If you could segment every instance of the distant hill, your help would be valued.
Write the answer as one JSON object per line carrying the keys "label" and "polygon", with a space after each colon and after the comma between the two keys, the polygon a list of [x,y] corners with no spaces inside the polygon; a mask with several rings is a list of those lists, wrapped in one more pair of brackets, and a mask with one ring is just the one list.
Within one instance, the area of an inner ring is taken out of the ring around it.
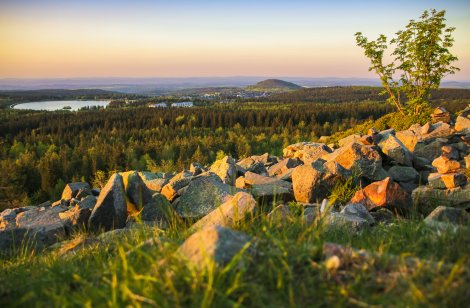
{"label": "distant hill", "polygon": [[269,79],[262,81],[257,83],[257,84],[250,86],[247,87],[248,90],[258,90],[277,91],[283,91],[297,90],[302,89],[302,87],[296,84],[289,82],[277,79]]}

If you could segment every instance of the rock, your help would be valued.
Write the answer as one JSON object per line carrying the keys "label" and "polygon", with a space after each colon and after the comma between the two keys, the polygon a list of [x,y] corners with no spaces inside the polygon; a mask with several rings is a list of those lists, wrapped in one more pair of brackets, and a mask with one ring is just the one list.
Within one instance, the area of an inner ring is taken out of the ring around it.
{"label": "rock", "polygon": [[347,170],[353,171],[353,170],[363,177],[374,180],[377,179],[383,179],[386,174],[385,170],[382,167],[382,159],[378,151],[372,146],[361,145],[357,143],[353,143],[335,150],[333,153],[321,157],[328,162],[332,161],[337,163]]}
{"label": "rock", "polygon": [[81,200],[78,204],[80,208],[85,209],[90,209],[92,210],[96,204],[97,200],[98,199],[94,196],[90,195]]}
{"label": "rock", "polygon": [[415,170],[422,171],[428,171],[431,167],[432,169],[432,162],[429,160],[425,158],[417,156],[414,156],[413,159],[413,167]]}
{"label": "rock", "polygon": [[190,182],[185,191],[178,200],[176,205],[174,204],[175,211],[182,217],[187,218],[199,218],[205,216],[225,202],[229,201],[236,192],[236,188],[223,183],[217,175],[211,174],[204,176],[199,176]]}
{"label": "rock", "polygon": [[320,217],[321,212],[319,206],[317,205],[313,205],[309,206],[305,206],[303,211],[302,222],[305,225],[310,225],[314,222],[317,217]]}
{"label": "rock", "polygon": [[206,171],[203,165],[199,163],[195,162],[194,162],[192,163],[191,163],[189,171],[195,176],[200,174]]}
{"label": "rock", "polygon": [[302,164],[302,162],[296,159],[288,158],[285,159],[273,165],[268,169],[268,173],[271,177],[275,176],[282,175],[289,171],[289,169],[292,169]]}
{"label": "rock", "polygon": [[362,136],[361,134],[353,134],[339,140],[338,141],[338,145],[341,147],[347,146],[353,143],[360,143]]}
{"label": "rock", "polygon": [[388,134],[381,139],[378,145],[381,149],[383,153],[399,164],[407,166],[412,166],[413,155],[404,145],[397,137],[391,134]]}
{"label": "rock", "polygon": [[437,122],[439,123],[435,123],[430,126],[430,132],[426,134],[421,135],[420,140],[424,141],[427,140],[437,138],[444,138],[448,137],[453,134],[454,134],[454,129],[447,123],[441,122]]}
{"label": "rock", "polygon": [[219,266],[223,266],[229,263],[235,256],[248,247],[250,241],[250,237],[240,232],[235,231],[225,227],[217,226],[212,226],[203,229],[193,234],[181,245],[176,252],[184,257],[195,267],[200,269],[204,268],[213,262]]}
{"label": "rock", "polygon": [[442,156],[452,160],[458,160],[460,157],[459,153],[456,148],[455,148],[451,145],[446,145],[441,148],[442,152]]}
{"label": "rock", "polygon": [[76,183],[71,183],[67,184],[63,191],[61,199],[64,200],[69,200],[78,196],[79,191],[84,198],[86,195],[92,195],[91,190],[89,184],[84,182],[74,182]]}
{"label": "rock", "polygon": [[174,177],[162,188],[161,193],[163,195],[171,202],[177,197],[178,197],[178,191],[187,186],[194,177],[193,177],[191,173],[183,171]]}
{"label": "rock", "polygon": [[326,216],[326,223],[329,228],[346,228],[354,232],[360,231],[369,226],[369,222],[362,218],[355,215],[344,214],[342,213],[333,212]]}
{"label": "rock", "polygon": [[292,183],[285,181],[277,179],[279,178],[273,177],[269,177],[263,176],[249,171],[245,173],[244,179],[245,187],[243,188],[248,187],[254,185],[270,185],[268,184],[275,185],[290,188],[292,187]]}
{"label": "rock", "polygon": [[208,226],[217,225],[227,227],[231,227],[244,220],[249,215],[253,216],[256,210],[257,204],[252,195],[244,192],[239,192],[234,195],[232,199],[226,202],[196,222],[191,228],[192,231],[198,230]]}
{"label": "rock", "polygon": [[437,106],[431,115],[433,124],[434,123],[441,122],[441,121],[445,123],[450,123],[451,121],[450,113],[443,107],[438,107]]}
{"label": "rock", "polygon": [[438,138],[439,139],[434,140],[429,143],[419,142],[417,143],[415,148],[414,155],[428,159],[431,162],[442,154],[442,146],[448,145],[447,144],[447,140]]}
{"label": "rock", "polygon": [[464,160],[465,162],[465,166],[467,170],[470,169],[470,154],[466,156],[465,156]]}
{"label": "rock", "polygon": [[151,202],[152,202],[152,194],[136,171],[132,171],[128,172],[120,173],[122,177],[125,191],[127,198],[127,210],[129,214],[135,213],[141,210],[143,206]]}
{"label": "rock", "polygon": [[464,174],[458,173],[441,174],[437,173],[431,173],[428,178],[428,182],[430,186],[436,189],[445,189],[454,188],[458,187],[463,186],[467,183],[467,178]]}
{"label": "rock", "polygon": [[304,142],[294,144],[290,145],[283,150],[283,156],[286,158],[295,158],[300,159],[303,163],[307,165],[312,163],[319,158],[324,155],[332,152],[329,147],[322,143]]}
{"label": "rock", "polygon": [[326,197],[329,191],[328,187],[326,187],[321,183],[322,173],[316,169],[312,166],[308,165],[303,165],[295,168],[292,174],[293,187],[295,199],[298,202],[302,202],[311,203],[322,199]]}
{"label": "rock", "polygon": [[256,184],[252,185],[249,190],[250,192],[260,204],[269,204],[274,201],[278,201],[280,200],[286,202],[293,200],[292,187],[291,189],[292,183],[287,184],[290,186],[283,185],[279,183],[269,184],[259,184],[261,185]]}
{"label": "rock", "polygon": [[370,136],[374,136],[378,134],[380,132],[375,128],[373,127],[369,129],[367,134]]}
{"label": "rock", "polygon": [[89,227],[96,230],[97,229],[111,230],[125,227],[127,218],[127,209],[126,198],[122,176],[116,173],[108,181],[106,185],[101,191],[96,204],[89,219]]}
{"label": "rock", "polygon": [[145,204],[141,212],[140,215],[142,221],[162,222],[169,222],[171,218],[171,205],[167,199],[163,195],[159,193],[155,193],[152,197],[152,202]]}
{"label": "rock", "polygon": [[455,125],[455,130],[459,132],[468,133],[470,132],[470,119],[461,115],[457,117]]}
{"label": "rock", "polygon": [[[9,255],[17,250],[22,250],[27,246],[33,249],[40,250],[55,243],[66,236],[67,232],[64,224],[59,217],[59,214],[65,210],[60,207],[36,207],[23,211],[20,209],[14,209],[15,215],[12,211],[6,212],[2,212],[2,228],[0,232],[0,255]],[[10,223],[5,224],[5,220],[10,220]]]}
{"label": "rock", "polygon": [[371,212],[370,211],[371,216],[375,219],[374,220],[377,224],[381,223],[388,224],[394,221],[395,219],[394,213],[385,208],[380,208],[375,211]]}
{"label": "rock", "polygon": [[279,204],[281,205],[276,206],[271,212],[267,214],[267,220],[272,224],[279,225],[277,226],[284,224],[282,223],[290,221],[293,219],[292,214],[288,205],[283,204]]}
{"label": "rock", "polygon": [[386,178],[385,180],[372,183],[361,190],[357,191],[353,198],[351,199],[350,203],[361,203],[370,211],[381,207],[385,207],[393,211],[405,212],[411,209],[412,203],[408,194],[396,183],[391,180],[391,178]]}
{"label": "rock", "polygon": [[161,192],[163,187],[170,182],[169,181],[168,179],[161,178],[157,178],[159,179],[148,180],[150,181],[144,181],[144,183],[151,193]]}
{"label": "rock", "polygon": [[237,165],[245,170],[245,172],[251,172],[257,174],[267,174],[267,170],[263,161],[258,161],[252,158],[252,157],[248,157],[238,162]]}
{"label": "rock", "polygon": [[413,203],[423,208],[424,210],[430,207],[435,207],[438,205],[442,205],[451,207],[470,208],[470,185],[467,185],[463,187],[459,187],[451,189],[444,190],[440,189],[434,189],[429,186],[420,186],[413,191],[412,195]]}
{"label": "rock", "polygon": [[59,216],[63,223],[65,225],[70,228],[82,228],[87,226],[92,210],[91,208],[83,208],[78,204],[71,209],[64,212],[59,213]]}
{"label": "rock", "polygon": [[225,157],[219,160],[218,160],[212,164],[209,170],[214,173],[216,174],[222,179],[223,183],[233,186],[235,185],[235,181],[237,177],[237,170],[234,159],[233,158],[229,156],[225,156]]}
{"label": "rock", "polygon": [[365,220],[370,224],[372,224],[376,221],[374,219],[369,212],[362,204],[358,203],[349,203],[342,209],[340,213],[343,214],[354,216],[356,216]]}
{"label": "rock", "polygon": [[331,161],[324,164],[320,170],[312,166],[304,165],[296,167],[292,175],[293,187],[295,200],[299,202],[312,203],[326,198],[338,181],[344,180],[353,175],[350,171],[343,168],[342,166],[335,162]]}
{"label": "rock", "polygon": [[392,166],[388,171],[389,174],[394,181],[399,182],[418,182],[419,178],[419,174],[415,169],[411,167],[401,166]]}
{"label": "rock", "polygon": [[412,153],[414,152],[416,145],[418,142],[418,138],[414,132],[409,130],[404,130],[406,131],[400,131],[395,134],[396,138]]}
{"label": "rock", "polygon": [[452,160],[444,156],[441,156],[437,158],[432,162],[432,166],[436,167],[438,172],[439,173],[443,174],[457,172],[460,168],[460,164],[458,161]]}
{"label": "rock", "polygon": [[470,216],[465,210],[461,209],[443,206],[438,206],[426,217],[424,221],[427,222],[433,221],[444,222],[461,225],[466,225],[470,224]]}

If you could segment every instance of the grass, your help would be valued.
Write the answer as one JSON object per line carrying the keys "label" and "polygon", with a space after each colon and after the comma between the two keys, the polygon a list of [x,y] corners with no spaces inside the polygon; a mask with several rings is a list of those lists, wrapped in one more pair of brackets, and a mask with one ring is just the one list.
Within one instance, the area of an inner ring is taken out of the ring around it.
{"label": "grass", "polygon": [[[96,235],[79,232],[67,245],[75,249],[66,253],[63,245],[42,253],[24,251],[14,258],[0,260],[0,307],[31,306],[43,307],[94,306],[222,307],[351,306],[442,306],[465,307],[470,297],[470,232],[468,228],[450,229],[446,231],[436,231],[415,220],[399,220],[389,225],[380,225],[356,234],[343,229],[325,229],[319,223],[308,226],[298,220],[280,225],[270,223],[262,212],[249,221],[235,227],[256,239],[251,243],[257,254],[240,254],[237,260],[224,267],[212,265],[201,271],[196,270],[174,252],[188,235],[187,226],[181,222],[173,224],[167,231],[143,225],[102,238]],[[369,251],[368,257],[337,262],[324,261],[322,249],[324,242],[332,242]],[[75,245],[86,240],[88,245]]]}

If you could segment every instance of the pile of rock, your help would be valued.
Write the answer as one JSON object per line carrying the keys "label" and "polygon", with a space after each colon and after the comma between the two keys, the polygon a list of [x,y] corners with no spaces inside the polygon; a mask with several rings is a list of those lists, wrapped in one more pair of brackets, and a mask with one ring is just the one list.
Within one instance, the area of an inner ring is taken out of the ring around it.
{"label": "pile of rock", "polygon": [[[470,108],[465,109],[457,118],[456,125],[452,126],[447,112],[441,108],[435,111],[432,123],[412,125],[408,130],[396,132],[392,129],[380,131],[371,128],[366,135],[357,134],[346,137],[333,144],[303,142],[290,145],[283,150],[283,157],[272,156],[267,153],[237,160],[228,155],[209,166],[192,163],[187,170],[172,174],[131,171],[113,174],[103,189],[93,189],[86,183],[69,183],[64,190],[60,201],[35,206],[4,210],[0,215],[0,247],[4,252],[26,241],[38,249],[65,238],[78,229],[100,232],[129,227],[141,221],[165,228],[173,218],[194,222],[191,231],[196,231],[210,226],[214,227],[211,234],[225,234],[225,229],[218,229],[213,226],[230,227],[247,221],[246,217],[255,217],[259,214],[267,214],[268,220],[275,224],[300,220],[303,224],[310,224],[319,219],[331,227],[344,226],[356,231],[383,221],[389,221],[396,215],[406,215],[415,206],[426,214],[440,205],[470,209],[470,191],[464,166],[470,167]],[[326,200],[336,185],[351,178],[362,187],[346,204],[331,204]],[[301,217],[296,217],[286,204],[294,200],[303,207]]]}

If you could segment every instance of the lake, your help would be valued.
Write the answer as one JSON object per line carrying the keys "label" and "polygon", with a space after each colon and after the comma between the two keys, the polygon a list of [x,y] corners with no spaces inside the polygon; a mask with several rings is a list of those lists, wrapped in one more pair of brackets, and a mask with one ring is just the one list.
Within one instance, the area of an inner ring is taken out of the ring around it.
{"label": "lake", "polygon": [[109,101],[85,100],[72,100],[68,101],[45,101],[37,102],[21,103],[13,106],[13,109],[43,110],[51,111],[60,110],[67,106],[72,108],[68,110],[77,110],[81,108],[89,106],[89,107],[96,106],[106,107],[109,103]]}

